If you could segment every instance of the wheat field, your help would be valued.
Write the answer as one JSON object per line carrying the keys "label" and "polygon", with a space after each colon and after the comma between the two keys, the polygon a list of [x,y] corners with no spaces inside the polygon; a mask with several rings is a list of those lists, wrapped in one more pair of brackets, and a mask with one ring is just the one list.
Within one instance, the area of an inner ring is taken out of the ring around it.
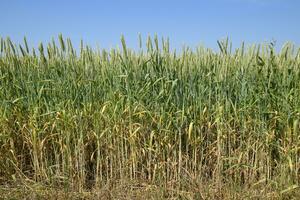
{"label": "wheat field", "polygon": [[47,44],[40,44],[37,49],[30,48],[26,39],[22,44],[16,44],[8,38],[1,38],[0,49],[0,189],[0,195],[19,187],[18,191],[33,191],[37,188],[49,188],[42,191],[76,192],[80,194],[98,195],[104,199],[138,199],[147,194],[149,199],[258,199],[262,198],[283,199],[300,198],[300,123],[300,49],[289,43],[285,44],[280,51],[276,51],[273,43],[249,46],[244,44],[234,50],[228,40],[218,41],[219,50],[215,51],[201,46],[194,49],[186,47],[176,52],[170,48],[169,39],[150,37],[144,42],[140,37],[140,49],[134,50],[126,47],[125,38],[121,36],[121,47],[113,49],[92,48],[82,41],[79,48],[73,47],[71,40],[60,36]]}

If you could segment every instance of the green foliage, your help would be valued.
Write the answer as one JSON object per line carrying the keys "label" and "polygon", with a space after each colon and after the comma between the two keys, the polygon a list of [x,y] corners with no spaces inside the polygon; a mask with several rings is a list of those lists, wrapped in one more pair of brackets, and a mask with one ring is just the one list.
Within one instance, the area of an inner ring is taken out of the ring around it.
{"label": "green foliage", "polygon": [[0,181],[12,181],[18,179],[32,180],[56,185],[75,186],[79,188],[102,186],[112,180],[134,180],[143,179],[155,184],[172,184],[176,188],[182,188],[185,180],[204,182],[235,183],[241,186],[248,185],[255,187],[262,184],[270,184],[279,188],[294,188],[299,184],[300,152],[299,120],[300,116],[300,64],[299,49],[295,50],[292,44],[286,44],[280,53],[276,53],[273,45],[252,46],[247,49],[244,45],[232,52],[229,40],[218,42],[221,54],[202,47],[192,50],[185,48],[178,54],[170,50],[169,41],[163,39],[160,45],[157,37],[147,39],[146,52],[142,52],[142,41],[140,37],[140,52],[135,52],[127,48],[124,37],[121,38],[122,50],[96,51],[81,41],[79,56],[69,39],[64,40],[59,34],[60,49],[53,39],[47,46],[39,45],[37,56],[34,49],[30,53],[26,38],[24,38],[25,47],[16,48],[9,38],[0,41]]}

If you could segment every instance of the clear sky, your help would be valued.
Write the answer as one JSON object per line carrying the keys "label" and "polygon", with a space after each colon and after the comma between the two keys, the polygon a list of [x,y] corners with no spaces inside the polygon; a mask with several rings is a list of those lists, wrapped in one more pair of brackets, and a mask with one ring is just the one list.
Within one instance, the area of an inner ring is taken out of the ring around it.
{"label": "clear sky", "polygon": [[129,46],[135,48],[138,44],[138,32],[145,38],[148,34],[169,37],[172,48],[179,48],[184,44],[193,47],[199,44],[203,44],[208,47],[217,48],[217,40],[228,36],[235,46],[239,46],[241,42],[252,43],[268,42],[274,39],[279,46],[286,41],[293,41],[298,47],[300,43],[300,0],[196,0],[105,0],[0,0],[0,36],[4,37],[9,36],[16,42],[22,41],[23,36],[27,36],[30,45],[36,45],[41,41],[46,42],[61,32],[66,37],[70,37],[75,44],[79,44],[81,38],[89,44],[107,48],[114,47],[120,44],[120,37],[123,33]]}

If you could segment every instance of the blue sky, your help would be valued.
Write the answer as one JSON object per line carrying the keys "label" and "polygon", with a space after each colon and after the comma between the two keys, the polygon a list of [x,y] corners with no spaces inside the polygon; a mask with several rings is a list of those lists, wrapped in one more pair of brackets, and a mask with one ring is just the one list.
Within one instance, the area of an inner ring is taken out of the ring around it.
{"label": "blue sky", "polygon": [[300,42],[300,0],[208,0],[204,1],[188,0],[120,0],[48,0],[0,0],[0,36],[4,37],[9,36],[16,42],[22,41],[23,36],[27,36],[31,45],[36,45],[41,41],[46,42],[61,33],[66,37],[70,37],[77,46],[80,39],[94,46],[98,45],[105,48],[115,47],[120,44],[120,37],[123,33],[129,46],[133,48],[138,47],[138,33],[145,37],[156,33],[160,36],[169,37],[172,48],[180,48],[183,44],[193,47],[199,44],[203,44],[208,47],[217,48],[217,40],[228,36],[235,46],[239,46],[242,41],[249,43],[257,43],[266,42],[276,39],[278,47],[287,41],[292,41],[298,46]]}

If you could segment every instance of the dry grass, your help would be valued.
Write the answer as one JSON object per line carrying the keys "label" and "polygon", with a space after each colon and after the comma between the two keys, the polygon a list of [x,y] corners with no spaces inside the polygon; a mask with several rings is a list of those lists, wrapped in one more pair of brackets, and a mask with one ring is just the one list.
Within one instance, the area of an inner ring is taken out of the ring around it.
{"label": "dry grass", "polygon": [[14,187],[2,186],[0,189],[1,199],[45,199],[54,200],[73,199],[101,199],[106,200],[118,199],[122,200],[157,199],[184,199],[188,200],[197,199],[212,199],[216,200],[221,199],[294,199],[300,199],[300,192],[298,188],[293,190],[288,189],[280,191],[276,190],[272,187],[266,186],[263,188],[259,188],[254,186],[241,188],[235,187],[229,187],[228,185],[216,186],[215,184],[207,183],[198,184],[197,187],[193,186],[180,190],[175,190],[171,188],[159,187],[140,181],[141,182],[125,181],[121,182],[110,183],[101,188],[85,191],[71,190],[69,187],[64,189],[39,185],[41,184],[30,184],[32,185],[24,184],[20,185],[14,184]]}

